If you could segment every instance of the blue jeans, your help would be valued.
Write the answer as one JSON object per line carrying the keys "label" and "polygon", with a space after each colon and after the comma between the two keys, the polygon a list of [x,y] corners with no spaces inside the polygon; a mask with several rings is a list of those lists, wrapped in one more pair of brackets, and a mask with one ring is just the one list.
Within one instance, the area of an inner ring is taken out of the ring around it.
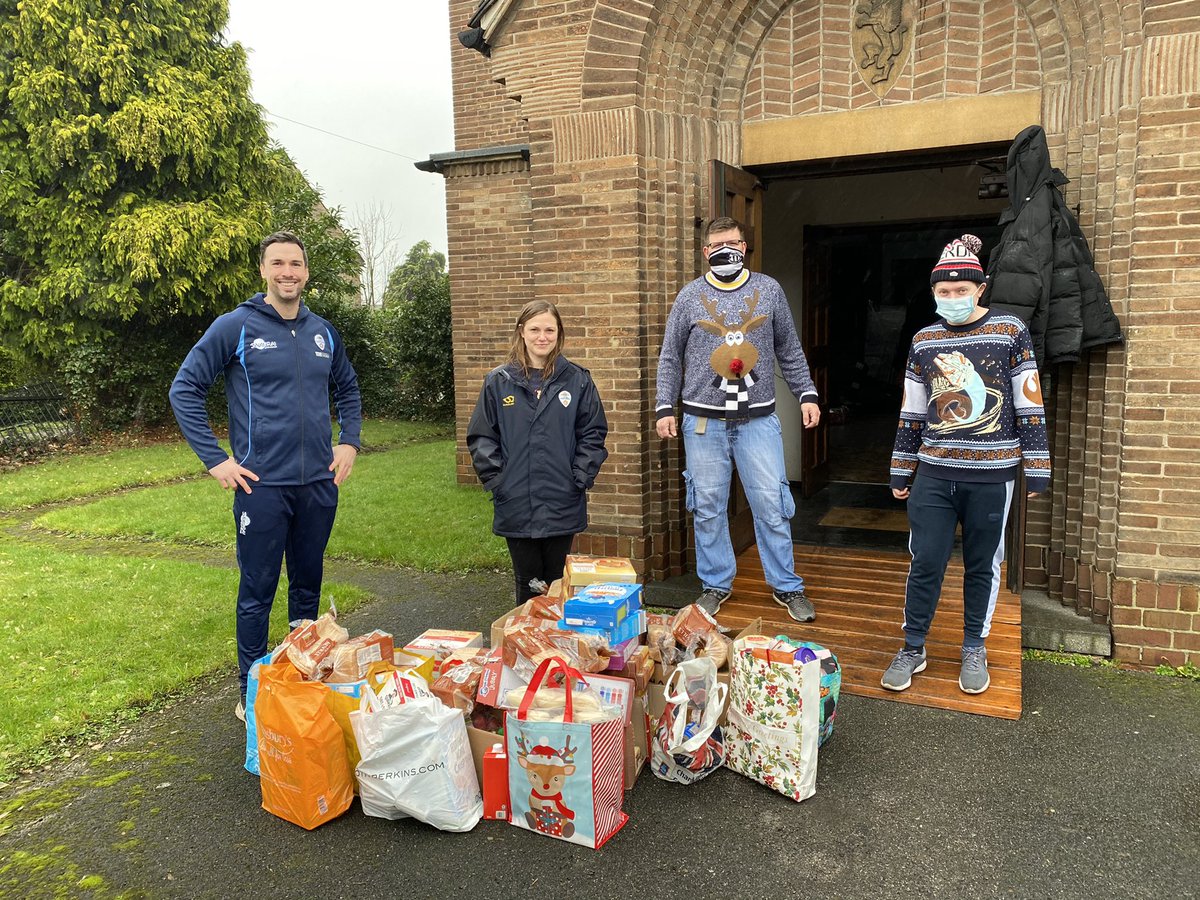
{"label": "blue jeans", "polygon": [[768,584],[778,592],[801,591],[805,583],[795,572],[790,520],[796,509],[785,470],[780,422],[775,414],[734,423],[714,418],[707,419],[705,434],[696,434],[697,416],[684,414],[682,423],[687,469],[684,473],[687,492],[687,509],[693,513],[698,575],[705,588],[730,591],[736,571],[736,563],[729,532],[728,505],[732,472],[736,468],[752,510],[756,541]]}

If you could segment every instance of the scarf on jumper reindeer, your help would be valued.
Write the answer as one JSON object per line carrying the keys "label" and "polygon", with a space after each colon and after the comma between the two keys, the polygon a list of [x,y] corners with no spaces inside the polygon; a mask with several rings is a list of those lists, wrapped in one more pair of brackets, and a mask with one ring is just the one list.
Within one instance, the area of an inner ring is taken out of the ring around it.
{"label": "scarf on jumper reindeer", "polygon": [[758,351],[748,339],[747,334],[767,323],[767,316],[754,314],[760,298],[757,289],[747,302],[747,308],[739,322],[727,326],[718,310],[718,302],[702,294],[701,303],[710,315],[710,319],[697,321],[697,325],[706,331],[724,339],[710,356],[710,364],[716,375],[712,384],[723,392],[725,417],[731,419],[749,417],[749,389],[758,381],[754,368],[758,358]]}

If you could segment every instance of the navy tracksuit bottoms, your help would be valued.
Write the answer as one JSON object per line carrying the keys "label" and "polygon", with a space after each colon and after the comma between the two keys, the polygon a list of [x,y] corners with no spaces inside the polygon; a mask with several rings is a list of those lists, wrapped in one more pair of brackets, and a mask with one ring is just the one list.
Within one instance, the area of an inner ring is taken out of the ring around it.
{"label": "navy tracksuit bottoms", "polygon": [[1004,555],[1005,528],[1015,482],[990,483],[958,482],[922,475],[918,469],[907,503],[910,532],[909,548],[912,558],[906,589],[904,628],[907,645],[924,646],[941,593],[943,578],[954,544],[956,527],[961,523],[964,572],[964,646],[982,646],[989,633],[1000,585],[1000,570]]}
{"label": "navy tracksuit bottoms", "polygon": [[323,557],[336,515],[338,491],[331,478],[303,485],[281,486],[253,485],[249,494],[239,489],[235,493],[233,510],[236,532],[236,551],[240,574],[236,613],[236,631],[241,692],[245,694],[250,665],[266,653],[270,614],[281,571],[281,564],[286,557],[288,584],[288,620],[313,619],[318,614],[323,572]]}

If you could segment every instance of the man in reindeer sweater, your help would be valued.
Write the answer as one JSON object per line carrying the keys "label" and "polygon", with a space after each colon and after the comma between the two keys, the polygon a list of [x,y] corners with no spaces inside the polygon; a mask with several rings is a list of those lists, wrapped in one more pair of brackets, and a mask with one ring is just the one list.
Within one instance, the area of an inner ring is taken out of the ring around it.
{"label": "man in reindeer sweater", "polygon": [[904,621],[905,643],[881,678],[882,687],[898,692],[909,688],[913,675],[926,669],[925,642],[941,592],[943,577],[954,545],[956,526],[961,524],[964,577],[964,628],[959,685],[965,693],[980,694],[990,686],[985,646],[999,590],[1005,527],[1018,470],[1023,465],[1030,498],[1049,488],[1050,464],[1041,388],[1030,334],[1021,320],[977,305],[987,285],[977,255],[983,243],[971,234],[948,243],[930,278],[939,321],[917,332],[908,355],[901,413],[890,470],[890,484],[895,498],[907,500],[912,560],[907,582]]}
{"label": "man in reindeer sweater", "polygon": [[737,470],[752,510],[757,545],[774,598],[797,622],[813,621],[816,613],[795,570],[790,520],[796,510],[785,471],[780,423],[775,413],[775,362],[779,363],[785,381],[801,403],[805,429],[815,427],[819,420],[818,395],[796,332],[784,292],[773,278],[744,269],[745,239],[742,225],[726,216],[709,223],[702,251],[712,271],[684,286],[674,302],[667,323],[657,371],[656,430],[661,439],[674,439],[678,432],[674,407],[682,392],[682,427],[686,457],[687,508],[694,516],[697,569],[704,590],[696,602],[712,615],[730,595],[736,567],[728,524],[728,501],[733,467]]}

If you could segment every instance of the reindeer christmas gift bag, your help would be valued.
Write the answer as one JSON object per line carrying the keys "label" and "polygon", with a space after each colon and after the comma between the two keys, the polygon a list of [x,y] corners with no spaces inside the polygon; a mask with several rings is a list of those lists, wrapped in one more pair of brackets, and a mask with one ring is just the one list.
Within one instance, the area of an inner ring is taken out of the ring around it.
{"label": "reindeer christmas gift bag", "polygon": [[[623,719],[617,710],[575,708],[581,703],[575,687],[583,677],[557,656],[544,661],[535,673],[516,713],[508,713],[505,726],[509,767],[511,825],[597,849],[624,825],[628,818],[622,810],[624,766]],[[554,692],[566,706],[558,709],[538,704],[539,689],[555,674],[561,674],[566,690]]]}

